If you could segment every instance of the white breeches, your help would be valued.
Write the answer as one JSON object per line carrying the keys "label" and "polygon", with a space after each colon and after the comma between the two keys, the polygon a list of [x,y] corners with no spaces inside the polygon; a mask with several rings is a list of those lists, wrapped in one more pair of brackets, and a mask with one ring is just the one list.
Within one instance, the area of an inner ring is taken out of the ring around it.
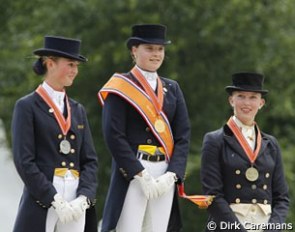
{"label": "white breeches", "polygon": [[[85,220],[85,215],[81,217],[78,221],[74,221],[64,224],[63,224],[59,221],[58,216],[52,206],[48,210],[46,221],[46,232],[84,232]],[[65,176],[64,177],[54,176],[53,183],[54,186],[59,194],[61,194],[64,198],[66,200],[69,202],[77,197],[76,196],[76,192],[78,187],[79,181],[79,179],[74,177],[72,173],[68,170]]]}
{"label": "white breeches", "polygon": [[[145,196],[138,181],[132,180],[130,183],[125,199],[123,207],[117,226],[116,231],[119,232],[166,232],[169,220],[175,188],[173,187],[165,194],[158,198],[154,199],[148,200]],[[157,162],[151,162],[143,160],[139,160],[145,168],[155,179],[166,172],[168,165],[167,161]]]}

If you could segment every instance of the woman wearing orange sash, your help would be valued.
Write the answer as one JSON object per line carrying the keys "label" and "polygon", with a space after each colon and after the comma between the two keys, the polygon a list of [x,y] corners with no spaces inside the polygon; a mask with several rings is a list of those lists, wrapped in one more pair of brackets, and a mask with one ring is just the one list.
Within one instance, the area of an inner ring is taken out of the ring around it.
{"label": "woman wearing orange sash", "polygon": [[97,223],[94,205],[96,196],[97,180],[97,156],[94,148],[85,110],[83,106],[66,95],[66,88],[71,86],[78,73],[78,66],[80,62],[87,62],[86,58],[79,54],[81,40],[72,39],[56,36],[45,36],[44,47],[33,51],[39,58],[34,64],[33,69],[37,75],[44,75],[44,81],[35,91],[23,97],[16,102],[12,122],[12,141],[14,162],[20,176],[24,183],[24,188],[13,232],[70,232],[97,231]]}
{"label": "woman wearing orange sash", "polygon": [[177,82],[159,76],[157,72],[163,62],[165,54],[165,46],[171,42],[165,39],[166,27],[158,24],[154,25],[145,24],[132,26],[132,35],[127,42],[127,46],[130,51],[136,65],[127,73],[114,75],[99,92],[99,98],[103,106],[103,130],[106,143],[113,157],[111,181],[103,213],[102,232],[114,231],[121,232],[152,232],[180,231],[181,225],[177,199],[176,184],[183,181],[189,147],[190,129],[188,114],[183,94]]}
{"label": "woman wearing orange sash", "polygon": [[232,75],[232,85],[225,88],[229,95],[229,102],[233,109],[234,114],[221,129],[206,134],[203,141],[201,171],[201,178],[204,194],[215,195],[213,203],[208,207],[209,217],[206,231],[280,231],[272,228],[279,224],[283,226],[286,218],[289,206],[288,186],[285,179],[280,148],[276,139],[272,136],[261,131],[255,121],[255,116],[265,103],[264,96],[269,92],[263,89],[263,75],[256,73],[241,72]]}

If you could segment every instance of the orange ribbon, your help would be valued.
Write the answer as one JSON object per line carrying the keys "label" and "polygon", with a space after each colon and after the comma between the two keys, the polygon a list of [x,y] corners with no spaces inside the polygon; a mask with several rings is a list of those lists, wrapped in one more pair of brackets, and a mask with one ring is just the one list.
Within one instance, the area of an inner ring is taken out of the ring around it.
{"label": "orange ribbon", "polygon": [[209,205],[211,205],[214,198],[214,196],[210,195],[186,195],[185,191],[184,190],[184,185],[183,183],[179,185],[177,185],[178,191],[178,195],[182,198],[190,200],[192,202],[197,205],[200,209],[204,209],[208,208]]}
{"label": "orange ribbon", "polygon": [[136,66],[131,70],[131,72],[136,79],[137,79],[144,89],[145,91],[151,99],[152,102],[159,116],[163,106],[163,87],[159,77],[157,79],[157,96],[150,85],[146,79],[138,69]]}
{"label": "orange ribbon", "polygon": [[52,100],[48,94],[42,86],[40,85],[36,90],[36,91],[42,98],[47,104],[49,107],[53,109],[53,113],[55,117],[64,136],[67,134],[71,126],[71,111],[68,99],[66,96],[66,104],[68,115],[67,119],[65,119],[63,115]]}
{"label": "orange ribbon", "polygon": [[239,143],[242,147],[247,156],[253,165],[257,157],[261,147],[261,140],[262,140],[260,131],[256,123],[255,124],[258,133],[257,137],[257,141],[256,143],[257,145],[255,151],[253,152],[250,146],[244,137],[242,133],[235,122],[232,117],[228,120],[227,124],[234,134],[237,139]]}

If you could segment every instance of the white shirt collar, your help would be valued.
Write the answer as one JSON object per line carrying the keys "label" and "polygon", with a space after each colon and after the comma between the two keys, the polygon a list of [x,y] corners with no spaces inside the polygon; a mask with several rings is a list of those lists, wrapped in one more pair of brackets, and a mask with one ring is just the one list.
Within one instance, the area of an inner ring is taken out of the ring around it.
{"label": "white shirt collar", "polygon": [[248,126],[244,124],[235,116],[233,116],[233,119],[238,126],[240,128],[243,135],[246,139],[252,149],[253,151],[255,147],[256,135],[255,129],[254,125],[250,126]]}
{"label": "white shirt collar", "polygon": [[42,86],[48,94],[49,96],[54,102],[57,105],[61,112],[65,111],[64,110],[64,103],[65,91],[56,91],[44,81],[42,84]]}
{"label": "white shirt collar", "polygon": [[241,127],[243,131],[244,129],[245,131],[250,130],[254,130],[254,124],[251,126],[246,125],[241,122],[236,116],[233,116],[233,119],[240,129]]}
{"label": "white shirt collar", "polygon": [[143,70],[137,66],[136,66],[138,69],[146,79],[146,80],[150,81],[154,81],[156,80],[158,76],[157,72],[151,72]]}

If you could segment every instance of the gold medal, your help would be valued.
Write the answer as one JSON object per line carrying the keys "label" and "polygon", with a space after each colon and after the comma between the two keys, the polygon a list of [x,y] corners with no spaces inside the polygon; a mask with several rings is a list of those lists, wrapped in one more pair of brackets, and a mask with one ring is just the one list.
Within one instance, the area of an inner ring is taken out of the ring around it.
{"label": "gold medal", "polygon": [[251,181],[252,182],[256,181],[258,179],[259,175],[259,173],[257,169],[253,167],[251,167],[247,169],[245,175],[247,180]]}
{"label": "gold medal", "polygon": [[157,119],[154,124],[154,126],[157,132],[160,133],[164,132],[165,130],[165,126],[164,122],[160,119]]}
{"label": "gold medal", "polygon": [[69,154],[71,149],[71,145],[69,141],[65,139],[61,141],[60,144],[60,152],[62,152],[64,154]]}

